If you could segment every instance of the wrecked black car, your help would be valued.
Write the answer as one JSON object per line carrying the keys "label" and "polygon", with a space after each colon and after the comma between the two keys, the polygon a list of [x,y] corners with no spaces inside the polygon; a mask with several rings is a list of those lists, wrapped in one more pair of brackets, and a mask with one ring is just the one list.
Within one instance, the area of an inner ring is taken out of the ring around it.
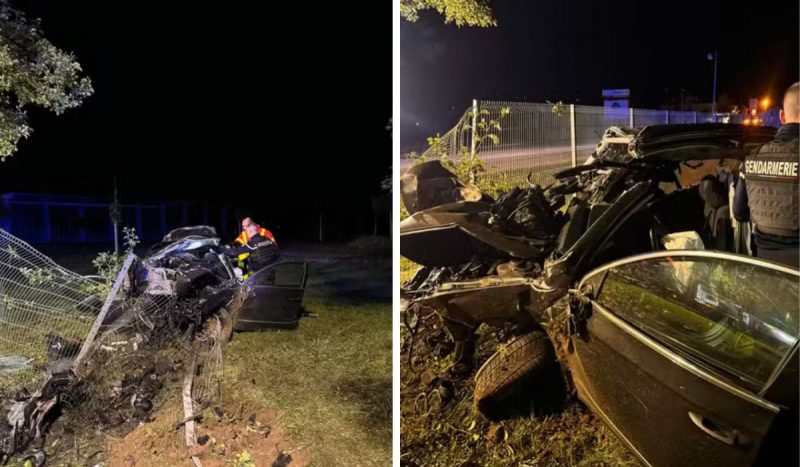
{"label": "wrecked black car", "polygon": [[168,233],[159,244],[154,245],[135,270],[136,282],[143,293],[154,295],[170,295],[182,300],[193,299],[197,301],[196,308],[200,309],[202,318],[231,301],[241,288],[241,303],[235,317],[234,330],[245,331],[275,328],[296,328],[303,311],[301,307],[309,265],[301,261],[278,261],[252,274],[243,282],[241,271],[233,266],[225,256],[211,251],[221,242],[212,226],[194,226],[177,229]]}
{"label": "wrecked black car", "polygon": [[401,223],[401,255],[423,266],[401,291],[405,311],[434,310],[455,345],[453,372],[470,373],[476,330],[480,325],[505,328],[509,339],[475,374],[474,404],[489,418],[496,418],[513,393],[533,393],[546,368],[559,367],[568,388],[614,431],[645,465],[746,465],[797,456],[799,284],[799,270],[747,256],[746,229],[730,217],[728,192],[745,155],[774,136],[774,128],[722,124],[649,126],[642,129],[609,128],[586,164],[556,173],[552,185],[515,188],[496,199],[470,191],[437,161],[416,166],[401,178],[401,196],[411,215]]}

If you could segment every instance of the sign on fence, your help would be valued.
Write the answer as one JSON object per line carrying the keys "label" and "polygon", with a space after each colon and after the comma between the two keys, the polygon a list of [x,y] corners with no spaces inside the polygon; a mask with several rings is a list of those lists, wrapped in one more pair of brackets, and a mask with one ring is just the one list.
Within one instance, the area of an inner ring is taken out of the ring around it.
{"label": "sign on fence", "polygon": [[626,119],[628,115],[630,93],[629,89],[602,89],[602,95],[604,99],[604,117],[609,120]]}

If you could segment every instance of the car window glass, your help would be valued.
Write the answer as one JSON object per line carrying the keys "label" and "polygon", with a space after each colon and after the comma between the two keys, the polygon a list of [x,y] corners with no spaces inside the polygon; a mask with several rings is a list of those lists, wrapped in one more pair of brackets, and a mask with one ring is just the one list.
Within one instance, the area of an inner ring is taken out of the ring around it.
{"label": "car window glass", "polygon": [[597,299],[599,303],[661,342],[726,372],[758,384],[764,384],[797,340],[798,332],[798,277],[752,264],[717,258],[668,256],[620,265],[609,270]]}
{"label": "car window glass", "polygon": [[255,285],[268,286],[275,285],[276,272],[274,268],[268,268],[259,272],[253,276],[252,280]]}
{"label": "car window glass", "polygon": [[253,280],[256,285],[283,287],[298,287],[302,285],[304,270],[304,263],[282,263],[268,268],[256,274]]}

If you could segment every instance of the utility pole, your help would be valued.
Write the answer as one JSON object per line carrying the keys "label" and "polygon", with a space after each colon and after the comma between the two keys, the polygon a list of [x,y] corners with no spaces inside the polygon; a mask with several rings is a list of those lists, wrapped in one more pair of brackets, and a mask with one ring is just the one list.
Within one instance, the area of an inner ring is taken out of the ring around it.
{"label": "utility pole", "polygon": [[[717,85],[717,72],[718,52],[716,49],[713,54],[714,68],[713,75],[712,98],[712,109],[711,109],[713,121],[716,122],[717,118],[716,107]],[[711,60],[711,54],[709,54],[709,60]]]}

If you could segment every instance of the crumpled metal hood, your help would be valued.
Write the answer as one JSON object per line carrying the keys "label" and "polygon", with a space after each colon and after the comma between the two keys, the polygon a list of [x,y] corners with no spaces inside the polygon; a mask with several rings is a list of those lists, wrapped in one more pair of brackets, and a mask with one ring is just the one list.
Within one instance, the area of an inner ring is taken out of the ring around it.
{"label": "crumpled metal hood", "polygon": [[216,230],[213,226],[198,225],[196,226],[188,226],[174,229],[166,234],[162,239],[162,243],[168,243],[177,241],[189,236],[193,236],[213,238],[217,238],[218,236]]}
{"label": "crumpled metal hood", "polygon": [[150,262],[159,260],[171,254],[173,254],[182,250],[191,250],[218,245],[219,243],[219,239],[215,238],[196,236],[188,236],[162,246],[158,249],[146,257],[146,260]]}
{"label": "crumpled metal hood", "polygon": [[640,159],[675,161],[718,159],[742,159],[760,145],[773,139],[777,129],[772,127],[752,126],[736,124],[709,123],[705,124],[671,124],[646,126],[640,130],[628,128],[612,127],[606,130],[593,155],[593,159],[624,161]]}
{"label": "crumpled metal hood", "polygon": [[136,265],[137,282],[143,285],[145,292],[154,295],[173,295],[180,297],[190,288],[195,286],[199,288],[209,283],[225,283],[227,287],[236,287],[235,274],[227,261],[218,254],[209,254],[211,247],[220,245],[220,241],[213,226],[192,226],[175,229],[164,236],[161,242],[151,247],[147,255]]}
{"label": "crumpled metal hood", "polygon": [[460,201],[492,202],[491,198],[480,192],[477,188],[466,186],[460,182],[454,174],[444,167],[439,160],[435,160],[416,165],[407,170],[400,178],[401,196],[404,205],[411,214],[437,206]]}
{"label": "crumpled metal hood", "polygon": [[509,237],[491,227],[488,223],[490,205],[482,202],[457,202],[419,212],[401,222],[401,251],[403,256],[419,264],[432,267],[453,266],[466,263],[475,255],[491,258],[504,259],[532,259],[541,255],[541,250],[535,246]]}

